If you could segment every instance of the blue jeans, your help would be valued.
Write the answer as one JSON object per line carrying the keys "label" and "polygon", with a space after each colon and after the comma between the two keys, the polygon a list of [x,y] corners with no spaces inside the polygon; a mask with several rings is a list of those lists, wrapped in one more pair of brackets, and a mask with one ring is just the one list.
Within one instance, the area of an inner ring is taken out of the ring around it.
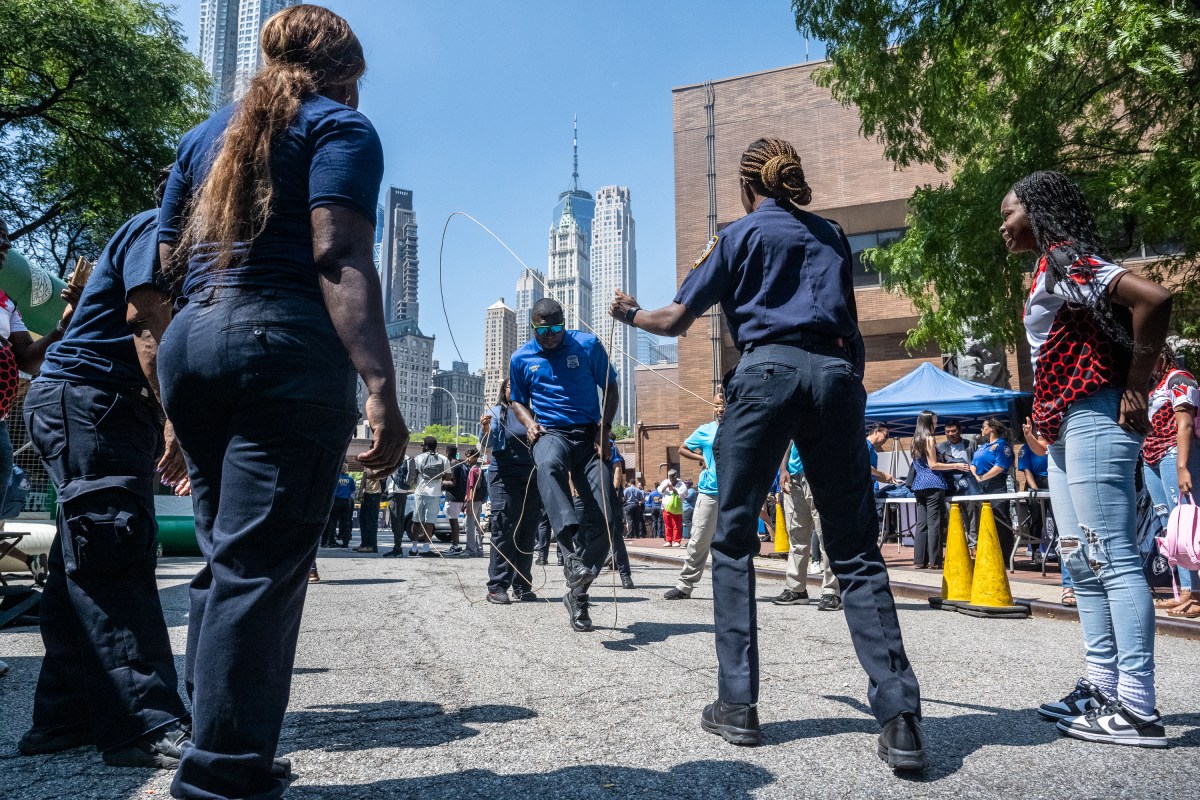
{"label": "blue jeans", "polygon": [[173,797],[275,800],[288,786],[288,776],[273,763],[287,702],[309,572],[332,504],[334,488],[356,420],[354,371],[320,296],[240,287],[224,287],[199,291],[172,322],[162,340],[158,364],[165,406],[188,458],[198,544],[206,563],[191,583],[185,683],[193,703],[193,732],[171,786]]}
{"label": "blue jeans", "polygon": [[1150,591],[1144,577],[1136,540],[1136,498],[1133,475],[1143,440],[1117,425],[1119,393],[1111,388],[1075,402],[1068,408],[1059,439],[1049,447],[1049,487],[1059,533],[1062,564],[1073,579],[1088,663],[1143,679],[1151,679],[1154,671],[1154,614]]}
{"label": "blue jeans", "polygon": [[[1177,470],[1178,451],[1173,446],[1157,465],[1143,464],[1143,478],[1157,514],[1165,526],[1172,510],[1179,505],[1180,497]],[[1190,591],[1200,586],[1200,574],[1194,571],[1179,569],[1179,589]],[[1192,474],[1194,481],[1200,474],[1200,448],[1195,441],[1191,448],[1188,461],[1188,469]]]}
{"label": "blue jeans", "polygon": [[906,711],[920,716],[919,686],[906,656],[886,568],[877,543],[879,525],[871,485],[867,447],[863,442],[865,392],[845,350],[827,345],[797,346],[770,343],[747,351],[725,384],[726,411],[718,431],[715,452],[719,482],[717,527],[711,547],[719,698],[728,703],[757,703],[759,684],[759,658],[753,559],[761,550],[757,532],[758,516],[790,439],[795,441],[822,525],[825,548],[841,588],[847,624],[856,653],[868,677],[868,699],[876,719],[882,723]]}

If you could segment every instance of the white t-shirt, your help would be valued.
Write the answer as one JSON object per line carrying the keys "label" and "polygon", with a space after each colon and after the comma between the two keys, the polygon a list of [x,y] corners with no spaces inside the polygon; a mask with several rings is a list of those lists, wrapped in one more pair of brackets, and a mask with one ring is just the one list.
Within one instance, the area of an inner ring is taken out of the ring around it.
{"label": "white t-shirt", "polygon": [[451,466],[449,460],[444,456],[436,453],[424,452],[413,458],[413,467],[415,471],[415,480],[410,474],[410,482],[415,482],[414,494],[421,496],[438,496],[443,492],[441,488],[443,477],[448,474]]}
{"label": "white t-shirt", "polygon": [[5,296],[0,304],[0,338],[8,340],[13,332],[23,332],[27,329],[15,304],[11,299]]}

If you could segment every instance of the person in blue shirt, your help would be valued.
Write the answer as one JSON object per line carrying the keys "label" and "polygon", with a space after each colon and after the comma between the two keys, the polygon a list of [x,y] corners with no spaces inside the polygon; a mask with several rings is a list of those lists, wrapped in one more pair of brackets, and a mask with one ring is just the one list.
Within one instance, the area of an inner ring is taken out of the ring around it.
{"label": "person in blue shirt", "polygon": [[187,492],[184,459],[170,422],[161,424],[157,400],[159,386],[155,363],[160,338],[171,319],[170,291],[158,264],[156,210],[145,211],[128,220],[106,245],[66,327],[56,335],[24,400],[26,428],[58,493],[57,529],[49,555],[49,572],[42,597],[40,628],[46,651],[34,695],[32,726],[17,745],[23,755],[45,754],[93,743],[108,765],[170,769],[178,764],[187,729],[179,721],[188,713],[177,690],[178,678],[155,579],[157,530],[153,487],[161,480]]}
{"label": "person in blue shirt", "polygon": [[645,537],[644,513],[646,494],[637,483],[630,483],[623,492],[623,511],[625,519],[625,538],[630,539],[641,538]]}
{"label": "person in blue shirt", "polygon": [[841,592],[824,545],[820,519],[814,508],[811,489],[805,477],[804,465],[794,442],[789,447],[786,462],[780,472],[780,484],[785,523],[790,547],[784,590],[771,601],[777,605],[807,605],[810,599],[807,592],[807,577],[814,538],[820,550],[820,563],[823,575],[821,599],[816,603],[819,611],[837,611],[842,609]]}
{"label": "person in blue shirt", "polygon": [[873,501],[867,450],[861,445],[866,397],[862,382],[864,352],[858,327],[849,246],[839,227],[803,208],[812,198],[799,157],[789,142],[760,138],[745,151],[740,162],[740,193],[746,216],[731,223],[714,238],[681,285],[673,303],[657,310],[640,309],[635,299],[617,290],[609,312],[617,319],[657,335],[679,336],[713,305],[720,303],[731,338],[744,355],[725,381],[725,415],[718,434],[719,518],[712,547],[716,646],[718,658],[718,698],[702,713],[702,727],[736,744],[753,745],[762,742],[757,708],[759,679],[753,558],[760,552],[754,524],[790,439],[796,441],[821,518],[830,522],[823,533],[833,569],[843,587],[847,623],[872,689],[868,696],[876,720],[883,726],[877,752],[895,769],[923,770],[926,764],[918,682],[907,659],[885,565],[877,544],[878,520]]}
{"label": "person in blue shirt", "polygon": [[[616,521],[611,474],[606,464],[610,456],[611,426],[620,400],[616,373],[600,340],[594,335],[565,329],[565,317],[561,304],[545,297],[531,308],[532,340],[512,355],[510,363],[510,389],[513,410],[527,430],[537,463],[538,485],[551,527],[558,538],[574,541],[574,552],[567,555],[563,570],[569,589],[563,599],[574,631],[591,631],[587,590],[608,556],[610,534],[605,528]],[[576,510],[571,491],[572,482],[582,502],[582,514]],[[600,406],[599,393],[605,394],[604,408]]]}
{"label": "person in blue shirt", "polygon": [[690,539],[692,522],[698,493],[693,481],[690,478],[683,481],[687,489],[682,493],[681,498],[683,503],[682,524],[682,537],[684,541]]}
{"label": "person in blue shirt", "polygon": [[719,392],[714,397],[714,420],[699,427],[681,445],[678,452],[682,458],[698,462],[701,469],[693,515],[691,534],[687,541],[686,556],[675,586],[664,594],[666,600],[688,599],[703,574],[709,558],[717,522],[718,496],[717,464],[713,449],[724,412],[723,394]]}
{"label": "person in blue shirt", "polygon": [[[1009,443],[1007,426],[1000,419],[992,417],[984,421],[971,466],[972,474],[978,483],[980,495],[1008,493],[1008,474],[1014,463],[1013,450]],[[1010,500],[994,500],[990,502],[1002,552],[1007,558],[1015,546],[1010,513]],[[970,544],[972,554],[978,542],[971,540]]]}
{"label": "person in blue shirt", "polygon": [[[1039,454],[1027,444],[1021,448],[1017,458],[1016,469],[1019,481],[1025,491],[1039,491],[1045,494],[1048,490],[1048,476],[1049,458],[1047,453]],[[1030,545],[1035,563],[1039,564],[1046,554],[1051,543],[1048,539],[1046,521],[1043,516],[1041,501],[1026,499],[1017,502],[1018,522],[1026,529],[1031,540],[1036,540],[1038,545]],[[1049,505],[1044,506],[1049,514]]]}
{"label": "person in blue shirt", "polygon": [[481,440],[485,454],[491,454],[486,474],[491,505],[489,532],[491,544],[487,590],[487,601],[496,604],[510,604],[509,590],[516,601],[532,601],[538,599],[532,588],[531,576],[535,539],[543,510],[532,449],[527,440],[527,431],[512,411],[509,379],[502,382],[497,403],[481,417]]}
{"label": "person in blue shirt", "polygon": [[322,538],[322,546],[348,548],[352,537],[353,521],[353,499],[357,485],[351,476],[343,471],[338,476],[333,495],[333,505]]}
{"label": "person in blue shirt", "polygon": [[381,142],[369,120],[357,111],[359,80],[366,68],[360,43],[344,19],[321,6],[303,3],[277,12],[263,25],[259,44],[264,63],[239,102],[216,112],[182,138],[160,215],[159,248],[169,274],[182,278],[183,306],[164,335],[158,362],[164,404],[189,461],[198,539],[207,563],[191,584],[185,683],[193,699],[193,729],[170,791],[179,798],[279,797],[289,784],[288,772],[273,761],[287,704],[308,574],[333,500],[333,489],[357,421],[355,371],[366,385],[365,415],[374,444],[357,458],[370,478],[388,476],[402,460],[409,433],[400,412],[373,251],[376,207],[383,170]]}
{"label": "person in blue shirt", "polygon": [[647,511],[651,518],[651,534],[652,538],[665,538],[664,526],[662,512],[663,497],[656,484],[654,488],[646,495],[646,505]]}

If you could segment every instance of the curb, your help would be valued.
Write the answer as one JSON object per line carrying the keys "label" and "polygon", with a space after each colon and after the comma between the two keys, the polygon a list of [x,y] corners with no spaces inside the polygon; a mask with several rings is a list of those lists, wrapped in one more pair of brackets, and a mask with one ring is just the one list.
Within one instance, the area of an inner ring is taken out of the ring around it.
{"label": "curb", "polygon": [[[1032,618],[1079,622],[1078,610],[1051,602],[1018,598],[1014,600],[1015,604],[1028,607]],[[1200,621],[1170,619],[1156,614],[1155,630],[1157,634],[1200,642]],[[890,581],[894,596],[910,600],[926,601],[937,590],[933,587],[894,580]],[[639,552],[637,548],[628,548],[629,556],[644,561],[678,566],[683,559],[665,554]],[[757,577],[781,581],[785,576],[784,570],[756,565],[755,572]],[[807,576],[809,587],[820,589],[820,577]]]}

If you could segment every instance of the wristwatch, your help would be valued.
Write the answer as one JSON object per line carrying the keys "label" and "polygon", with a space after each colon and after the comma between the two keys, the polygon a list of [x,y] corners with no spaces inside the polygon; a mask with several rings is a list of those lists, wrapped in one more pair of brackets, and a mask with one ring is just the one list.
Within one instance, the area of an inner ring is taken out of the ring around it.
{"label": "wristwatch", "polygon": [[632,324],[637,312],[642,309],[638,306],[634,306],[627,310],[624,315],[624,321],[627,323]]}

